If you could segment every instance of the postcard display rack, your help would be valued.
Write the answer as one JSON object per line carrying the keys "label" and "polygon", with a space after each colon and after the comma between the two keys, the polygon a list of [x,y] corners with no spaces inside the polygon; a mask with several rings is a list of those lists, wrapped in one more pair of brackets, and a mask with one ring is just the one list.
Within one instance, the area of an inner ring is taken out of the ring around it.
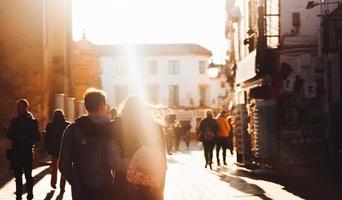
{"label": "postcard display rack", "polygon": [[279,138],[277,129],[276,102],[273,100],[259,100],[253,99],[250,103],[248,109],[250,116],[250,121],[249,125],[248,130],[251,135],[251,146],[252,156],[256,161],[261,162],[259,161],[265,162],[276,159],[279,154]]}
{"label": "postcard display rack", "polygon": [[235,148],[238,155],[238,162],[243,162],[241,163],[249,162],[250,160],[250,137],[247,131],[247,123],[248,125],[247,118],[247,112],[246,105],[244,104],[240,104],[235,107],[234,111],[235,119],[233,131],[234,136],[233,143]]}

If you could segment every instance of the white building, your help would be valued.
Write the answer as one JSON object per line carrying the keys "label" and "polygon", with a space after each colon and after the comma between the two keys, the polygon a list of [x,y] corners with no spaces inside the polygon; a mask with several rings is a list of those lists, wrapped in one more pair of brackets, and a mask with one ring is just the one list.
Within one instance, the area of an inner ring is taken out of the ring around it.
{"label": "white building", "polygon": [[219,80],[214,80],[209,78],[206,72],[209,59],[212,55],[210,51],[196,44],[149,44],[147,45],[119,46],[108,46],[98,45],[97,49],[100,59],[100,66],[102,70],[102,87],[108,96],[108,101],[111,106],[117,106],[129,95],[137,94],[147,99],[150,103],[165,105],[175,109],[188,108],[202,108],[215,106],[218,102],[220,97],[225,95],[225,88],[221,84]]}

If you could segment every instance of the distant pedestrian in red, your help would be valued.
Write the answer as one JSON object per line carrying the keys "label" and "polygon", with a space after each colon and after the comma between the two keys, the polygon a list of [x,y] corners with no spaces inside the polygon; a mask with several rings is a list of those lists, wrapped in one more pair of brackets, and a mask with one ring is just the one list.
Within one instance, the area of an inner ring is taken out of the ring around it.
{"label": "distant pedestrian in red", "polygon": [[[65,120],[64,112],[62,110],[58,109],[53,112],[53,118],[51,122],[47,124],[47,126],[45,132],[45,148],[46,148],[49,155],[51,155],[52,160],[51,167],[51,187],[55,189],[56,189],[57,175],[59,155],[61,143],[61,138],[62,140],[63,133],[66,128],[70,123]],[[60,186],[61,192],[64,192],[66,180],[63,176],[61,176],[60,181]]]}

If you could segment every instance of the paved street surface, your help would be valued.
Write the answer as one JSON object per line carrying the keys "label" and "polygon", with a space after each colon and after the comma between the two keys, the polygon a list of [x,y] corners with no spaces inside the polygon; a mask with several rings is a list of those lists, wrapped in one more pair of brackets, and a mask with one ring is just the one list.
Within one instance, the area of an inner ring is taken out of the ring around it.
{"label": "paved street surface", "polygon": [[[276,199],[292,200],[299,199],[312,199],[300,194],[296,196],[296,192],[290,191],[276,181],[272,181],[252,176],[248,170],[244,170],[233,165],[234,160],[230,159],[228,165],[219,167],[213,164],[213,170],[204,168],[204,163],[200,144],[193,142],[190,151],[184,150],[174,154],[168,157],[168,168],[166,181],[165,196],[165,200],[225,200],[229,199],[246,200],[255,200],[259,199],[263,200]],[[44,166],[38,168],[33,171],[35,182],[34,191],[35,199],[40,200],[67,200],[71,199],[70,188],[67,184],[65,193],[61,194],[59,190],[51,190],[49,170],[48,166]],[[0,191],[0,200],[15,199],[15,183],[13,178],[6,183],[2,183]],[[315,199],[321,199],[319,196]],[[333,199],[331,198],[323,198],[326,199]]]}

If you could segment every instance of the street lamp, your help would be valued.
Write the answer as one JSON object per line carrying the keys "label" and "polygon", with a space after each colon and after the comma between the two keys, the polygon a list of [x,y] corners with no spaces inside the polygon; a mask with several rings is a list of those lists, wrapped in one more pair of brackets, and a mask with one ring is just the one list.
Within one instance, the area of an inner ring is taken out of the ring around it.
{"label": "street lamp", "polygon": [[311,9],[315,7],[315,6],[322,5],[330,4],[337,3],[339,6],[341,2],[324,2],[318,3],[314,1],[309,1],[307,5],[306,9]]}
{"label": "street lamp", "polygon": [[210,78],[217,78],[219,73],[219,69],[218,65],[216,65],[212,62],[211,62],[208,67],[207,69],[207,73]]}

